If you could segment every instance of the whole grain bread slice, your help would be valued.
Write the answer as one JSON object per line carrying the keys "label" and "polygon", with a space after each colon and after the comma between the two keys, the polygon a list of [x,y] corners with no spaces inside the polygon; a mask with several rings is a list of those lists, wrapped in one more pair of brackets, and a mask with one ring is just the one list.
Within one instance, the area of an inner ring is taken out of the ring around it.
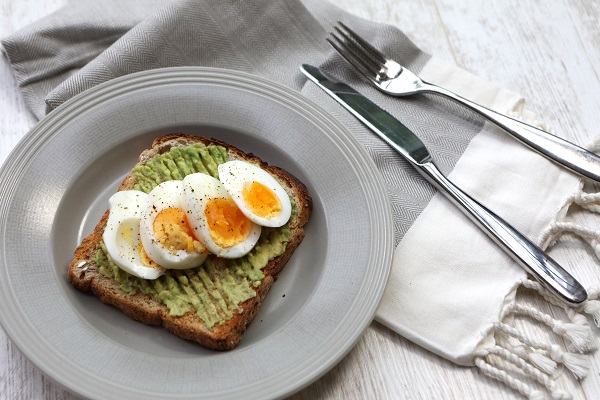
{"label": "whole grain bread slice", "polygon": [[[72,285],[79,290],[92,293],[105,303],[115,306],[131,318],[148,325],[163,326],[171,332],[185,339],[192,340],[207,348],[218,350],[230,350],[237,346],[247,326],[252,320],[277,277],[304,237],[304,226],[308,221],[312,208],[312,200],[305,185],[294,176],[282,169],[268,164],[254,155],[246,153],[231,145],[211,138],[179,134],[169,134],[155,139],[151,147],[140,154],[137,165],[144,165],[158,155],[169,151],[174,147],[185,147],[199,142],[207,146],[215,145],[225,147],[230,160],[244,160],[258,165],[269,173],[281,184],[295,204],[296,211],[287,225],[292,235],[283,253],[270,261],[262,270],[264,277],[254,289],[257,295],[239,304],[240,312],[234,314],[232,318],[209,329],[206,324],[194,310],[182,316],[171,316],[167,306],[150,294],[137,293],[131,294],[125,292],[116,279],[103,275],[95,259],[109,215],[108,209],[91,234],[85,238],[75,251],[74,256],[68,268],[68,276]],[[138,181],[135,174],[131,173],[123,181],[118,190],[132,190]]]}

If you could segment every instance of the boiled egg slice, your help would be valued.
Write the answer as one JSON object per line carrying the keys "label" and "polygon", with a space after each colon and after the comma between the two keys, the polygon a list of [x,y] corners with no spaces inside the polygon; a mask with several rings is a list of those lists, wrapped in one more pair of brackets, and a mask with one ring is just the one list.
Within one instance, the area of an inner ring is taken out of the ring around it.
{"label": "boiled egg slice", "polygon": [[220,181],[244,215],[256,224],[267,227],[278,227],[287,223],[291,215],[291,202],[287,193],[275,178],[267,172],[256,165],[244,161],[236,160],[219,165],[218,169]]}
{"label": "boiled egg slice", "polygon": [[203,263],[208,254],[203,244],[196,239],[188,222],[188,215],[183,207],[183,181],[166,181],[155,187],[148,195],[147,206],[142,214],[140,226],[140,233],[142,244],[150,259],[166,269],[186,269],[196,267]]}
{"label": "boiled egg slice", "polygon": [[187,211],[189,223],[196,237],[201,240],[210,252],[220,257],[227,258],[238,258],[248,253],[254,246],[260,237],[261,227],[255,224],[243,214],[219,180],[203,173],[197,173],[186,176],[183,181],[184,189],[184,207]]}
{"label": "boiled egg slice", "polygon": [[155,279],[164,274],[165,269],[151,262],[144,252],[140,237],[140,223],[142,212],[146,205],[148,195],[140,191],[131,190],[116,192],[109,200],[109,215],[106,227],[103,234],[103,240],[108,253],[116,264],[125,271],[135,276],[146,279]]}

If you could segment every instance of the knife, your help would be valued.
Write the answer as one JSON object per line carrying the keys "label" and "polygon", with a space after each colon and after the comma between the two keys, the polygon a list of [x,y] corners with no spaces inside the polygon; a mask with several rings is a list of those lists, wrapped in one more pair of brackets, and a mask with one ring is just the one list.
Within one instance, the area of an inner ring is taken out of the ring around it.
{"label": "knife", "polygon": [[548,255],[532,242],[501,218],[469,196],[444,176],[435,164],[429,152],[421,140],[411,131],[393,116],[349,86],[327,75],[317,68],[304,63],[300,69],[303,73],[348,110],[408,161],[435,187],[439,190],[524,269],[537,279],[542,285],[568,304],[579,305],[587,299],[587,293],[580,283]]}

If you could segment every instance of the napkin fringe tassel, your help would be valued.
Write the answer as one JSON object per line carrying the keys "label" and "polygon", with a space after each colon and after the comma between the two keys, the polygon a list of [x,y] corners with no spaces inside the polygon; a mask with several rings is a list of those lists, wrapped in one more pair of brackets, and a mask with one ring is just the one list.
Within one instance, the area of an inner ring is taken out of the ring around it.
{"label": "napkin fringe tassel", "polygon": [[582,379],[588,375],[591,364],[587,356],[579,353],[574,353],[563,350],[561,346],[534,339],[522,333],[517,329],[505,323],[497,323],[495,326],[496,331],[501,333],[516,340],[517,344],[512,344],[512,350],[521,357],[529,361],[538,368],[549,375],[553,375],[557,372],[559,363],[561,364],[573,373],[577,379]]}
{"label": "napkin fringe tassel", "polygon": [[531,306],[514,303],[507,307],[507,311],[515,315],[523,315],[546,325],[555,333],[559,335],[569,342],[574,349],[579,352],[584,352],[597,349],[593,334],[586,318],[572,310],[568,315],[572,323],[566,323],[562,321],[555,319],[551,316],[542,312]]}
{"label": "napkin fringe tassel", "polygon": [[546,390],[550,393],[553,399],[560,400],[573,399],[569,393],[557,388],[556,382],[546,374],[538,370],[525,360],[505,348],[498,346],[494,346],[486,349],[487,354],[484,356],[480,356],[475,359],[475,365],[481,370],[483,374],[499,381],[515,390],[524,396],[531,400],[540,400],[546,398],[543,392],[534,388],[519,378],[511,376],[514,373],[524,375],[534,379],[544,386]]}
{"label": "napkin fringe tassel", "polygon": [[524,383],[520,380],[512,377],[503,369],[498,368],[485,361],[483,357],[475,357],[475,364],[481,371],[485,375],[501,382],[531,400],[543,400],[545,397],[542,391],[533,390],[529,385]]}
{"label": "napkin fringe tassel", "polygon": [[[560,320],[533,307],[514,301],[506,305],[502,312],[501,321],[505,321],[517,315],[538,324],[544,325],[568,344],[568,350],[559,345],[527,335],[521,330],[505,322],[498,322],[493,327],[494,343],[482,346],[476,353],[475,364],[483,374],[497,380],[510,387],[529,399],[545,399],[544,392],[532,384],[536,382],[551,395],[552,399],[572,399],[571,395],[557,387],[555,379],[562,373],[563,367],[570,371],[576,379],[584,379],[588,374],[592,364],[587,353],[597,349],[593,333],[587,318],[581,314],[591,306],[585,305],[575,309],[562,303],[538,282],[525,278],[521,283],[522,287],[533,290],[550,303],[561,307],[565,312],[565,320]],[[591,303],[594,310],[600,293],[600,287],[590,291]]]}

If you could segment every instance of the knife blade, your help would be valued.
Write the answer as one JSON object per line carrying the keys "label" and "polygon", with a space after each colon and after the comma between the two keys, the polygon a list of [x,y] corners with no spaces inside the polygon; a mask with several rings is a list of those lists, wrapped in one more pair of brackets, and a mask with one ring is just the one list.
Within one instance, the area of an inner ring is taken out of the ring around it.
{"label": "knife blade", "polygon": [[587,293],[581,284],[552,258],[503,219],[464,192],[444,176],[435,164],[425,145],[414,133],[389,113],[346,84],[335,79],[314,66],[303,64],[300,69],[304,74],[349,111],[413,165],[431,184],[439,190],[503,250],[546,288],[569,305],[579,305],[587,299]]}

